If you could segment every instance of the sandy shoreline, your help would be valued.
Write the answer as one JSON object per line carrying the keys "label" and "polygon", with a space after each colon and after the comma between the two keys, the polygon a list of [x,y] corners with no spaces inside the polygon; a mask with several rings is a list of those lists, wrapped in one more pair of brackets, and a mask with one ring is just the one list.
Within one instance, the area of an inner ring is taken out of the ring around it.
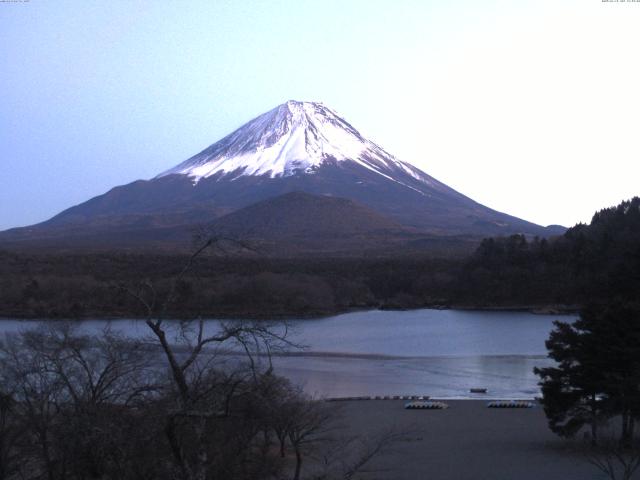
{"label": "sandy shoreline", "polygon": [[406,439],[396,443],[387,453],[373,461],[366,478],[375,479],[483,480],[540,480],[602,479],[601,474],[590,465],[579,450],[580,441],[569,442],[556,437],[549,429],[541,406],[530,409],[489,409],[485,400],[445,400],[450,408],[443,410],[405,410],[403,400],[334,401],[328,404],[340,411],[340,422],[348,434],[368,436],[390,429],[409,432]]}

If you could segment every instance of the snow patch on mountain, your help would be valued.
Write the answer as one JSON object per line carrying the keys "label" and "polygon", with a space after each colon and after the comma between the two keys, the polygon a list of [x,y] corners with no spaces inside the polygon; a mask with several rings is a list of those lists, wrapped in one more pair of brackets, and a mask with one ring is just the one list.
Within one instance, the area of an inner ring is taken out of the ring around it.
{"label": "snow patch on mountain", "polygon": [[271,178],[313,173],[326,161],[344,162],[352,161],[397,183],[405,184],[393,178],[393,172],[400,169],[419,181],[431,184],[430,178],[411,165],[400,161],[363,136],[334,111],[321,103],[289,101],[256,118],[213,145],[170,170],[162,173],[158,177],[174,174],[188,175],[196,184],[200,179],[219,174],[221,178],[231,175],[235,178],[246,175],[255,176],[267,175]]}

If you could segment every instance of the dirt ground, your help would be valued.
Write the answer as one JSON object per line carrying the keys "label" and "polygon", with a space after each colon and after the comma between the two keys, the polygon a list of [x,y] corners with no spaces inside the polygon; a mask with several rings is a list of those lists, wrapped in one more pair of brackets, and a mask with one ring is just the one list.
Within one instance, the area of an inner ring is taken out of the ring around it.
{"label": "dirt ground", "polygon": [[530,409],[489,409],[485,401],[466,400],[446,401],[450,408],[443,410],[406,410],[402,400],[336,401],[336,407],[341,411],[340,422],[351,435],[371,436],[390,429],[407,432],[405,438],[394,443],[388,451],[376,457],[369,465],[367,479],[428,480],[586,480],[607,478],[588,462],[580,447],[582,442],[561,440],[548,429],[543,410],[540,406]]}

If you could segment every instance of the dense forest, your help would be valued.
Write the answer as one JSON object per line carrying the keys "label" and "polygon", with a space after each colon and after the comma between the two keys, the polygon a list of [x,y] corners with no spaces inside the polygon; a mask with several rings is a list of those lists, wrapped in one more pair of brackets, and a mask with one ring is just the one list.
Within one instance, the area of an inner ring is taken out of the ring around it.
{"label": "dense forest", "polygon": [[465,263],[457,282],[461,288],[456,299],[463,303],[477,302],[482,305],[535,304],[559,304],[580,305],[600,299],[612,300],[616,295],[629,299],[637,297],[640,285],[640,198],[636,197],[617,206],[601,210],[594,215],[589,225],[579,224],[568,230],[563,236],[547,240],[534,239],[530,242],[521,236],[484,240],[473,256]]}
{"label": "dense forest", "polygon": [[[284,259],[236,255],[220,255],[205,251],[180,280],[169,314],[175,317],[212,316],[239,317],[316,316],[357,309],[374,308],[396,309],[426,307],[561,309],[577,308],[589,299],[621,294],[632,297],[640,285],[640,197],[597,212],[589,225],[577,224],[562,236],[549,239],[529,238],[521,235],[484,239],[473,254],[467,257],[441,258],[416,254],[370,258],[294,258]],[[0,251],[0,315],[11,317],[38,317],[67,318],[139,316],[144,314],[139,303],[125,292],[137,289],[151,290],[159,296],[165,294],[190,258],[184,255],[113,253],[42,254]]]}
{"label": "dense forest", "polygon": [[[202,256],[178,283],[176,299],[169,308],[171,316],[185,318],[199,315],[237,317],[314,316],[361,308],[404,308],[444,304],[446,290],[459,266],[456,261],[424,258],[366,259],[278,259]],[[113,254],[77,255],[35,255],[2,253],[0,257],[0,315],[17,317],[46,317],[61,318],[139,316],[145,314],[138,302],[124,291],[152,285],[160,297],[165,295],[188,260],[187,256]]]}

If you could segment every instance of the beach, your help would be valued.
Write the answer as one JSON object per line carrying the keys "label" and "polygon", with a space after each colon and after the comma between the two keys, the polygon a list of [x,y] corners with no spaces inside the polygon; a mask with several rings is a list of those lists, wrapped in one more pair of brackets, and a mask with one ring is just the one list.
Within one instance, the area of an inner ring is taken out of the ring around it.
{"label": "beach", "polygon": [[340,412],[340,423],[350,435],[371,436],[390,429],[407,432],[406,436],[372,461],[364,478],[408,480],[426,479],[433,480],[575,480],[605,479],[586,459],[580,448],[581,441],[565,441],[549,431],[543,409],[538,405],[530,409],[499,409],[487,408],[487,402],[478,400],[459,400],[445,401],[450,407],[444,410],[405,410],[403,400],[360,400],[331,402],[331,407]]}

